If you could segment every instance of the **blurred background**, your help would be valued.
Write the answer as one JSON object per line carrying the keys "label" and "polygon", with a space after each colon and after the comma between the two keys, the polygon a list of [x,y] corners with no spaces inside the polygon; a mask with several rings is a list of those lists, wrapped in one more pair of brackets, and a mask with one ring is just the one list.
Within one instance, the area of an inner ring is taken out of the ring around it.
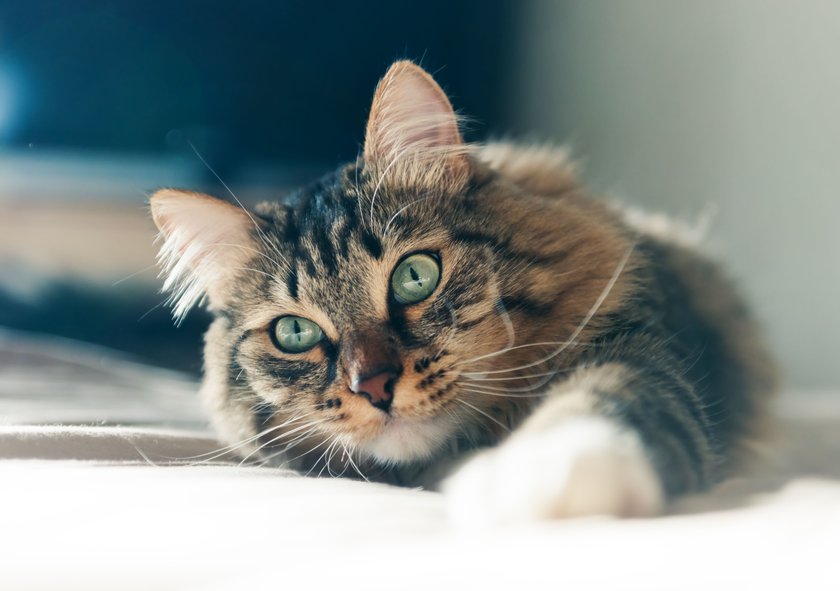
{"label": "blurred background", "polygon": [[226,194],[210,167],[245,201],[274,198],[357,156],[374,84],[393,60],[406,57],[420,61],[448,91],[456,108],[472,118],[468,138],[504,137],[569,143],[583,163],[587,180],[602,194],[692,222],[712,211],[707,248],[727,264],[758,312],[792,387],[817,390],[840,386],[840,270],[836,224],[840,216],[840,4],[831,0],[785,1],[748,0],[583,2],[553,0],[425,2],[267,2],[32,0],[0,3],[0,327],[84,340],[125,351],[138,359],[198,373],[205,314],[196,310],[176,329],[157,292],[152,225],[145,207],[149,193],[160,186],[176,186]]}

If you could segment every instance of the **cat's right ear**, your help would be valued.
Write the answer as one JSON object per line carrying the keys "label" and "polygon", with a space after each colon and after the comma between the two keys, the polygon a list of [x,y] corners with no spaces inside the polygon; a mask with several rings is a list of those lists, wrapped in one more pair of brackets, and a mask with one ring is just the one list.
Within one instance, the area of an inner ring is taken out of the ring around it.
{"label": "cat's right ear", "polygon": [[459,130],[458,119],[445,93],[428,72],[410,61],[401,60],[391,66],[376,88],[367,125],[363,152],[365,164],[380,181],[396,186],[448,187],[456,191],[465,185],[470,176],[471,165],[468,157],[469,147],[464,142]]}
{"label": "cat's right ear", "polygon": [[171,189],[163,189],[154,193],[149,202],[153,219],[160,232],[162,243],[158,256],[161,272],[165,279],[163,290],[169,293],[174,317],[179,320],[206,295],[211,307],[223,305],[230,290],[230,283],[235,273],[259,252],[254,237],[261,222],[242,208],[222,200],[203,194]]}

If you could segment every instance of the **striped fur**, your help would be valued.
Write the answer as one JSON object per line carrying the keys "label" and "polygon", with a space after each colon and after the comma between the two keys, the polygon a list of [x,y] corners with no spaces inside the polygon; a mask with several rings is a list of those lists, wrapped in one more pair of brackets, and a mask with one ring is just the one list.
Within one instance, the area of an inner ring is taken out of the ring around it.
{"label": "striped fur", "polygon": [[[653,499],[704,489],[729,473],[761,431],[763,408],[773,389],[773,373],[748,312],[718,268],[696,253],[629,226],[620,213],[587,195],[563,151],[506,144],[468,146],[461,141],[449,102],[427,74],[412,64],[400,61],[385,77],[374,100],[363,157],[281,202],[263,203],[247,215],[213,198],[169,191],[152,197],[152,210],[164,237],[162,257],[179,317],[204,293],[216,318],[206,338],[203,396],[222,439],[253,460],[290,466],[312,473],[345,474],[409,484],[436,482],[477,448],[534,450],[534,442],[560,428],[559,441],[578,428],[602,434],[617,448],[638,450],[638,469],[626,470],[627,497],[609,500],[612,505],[574,504],[585,512],[633,513],[659,507]],[[347,344],[351,335],[397,351],[402,364],[390,414],[385,413],[348,389]],[[430,299],[403,307],[389,296],[390,273],[406,253],[434,252],[441,262],[441,282]],[[318,347],[297,356],[279,352],[268,335],[273,319],[288,314],[306,317],[320,325],[326,337]],[[224,239],[198,219],[226,220]],[[542,516],[561,514],[555,502]],[[197,251],[214,253],[195,260],[188,258]],[[639,484],[648,474],[655,474],[655,483]]]}

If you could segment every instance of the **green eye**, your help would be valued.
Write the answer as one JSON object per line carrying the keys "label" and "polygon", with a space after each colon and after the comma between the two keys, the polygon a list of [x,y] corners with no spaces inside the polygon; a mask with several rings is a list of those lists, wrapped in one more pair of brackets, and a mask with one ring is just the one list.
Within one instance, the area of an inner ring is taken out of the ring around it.
{"label": "green eye", "polygon": [[406,305],[419,302],[430,296],[438,285],[440,277],[440,266],[437,259],[427,254],[414,254],[401,261],[395,269],[392,276],[391,285],[394,298],[398,303]]}
{"label": "green eye", "polygon": [[274,344],[282,351],[289,353],[302,353],[312,348],[322,340],[323,334],[319,326],[313,322],[304,318],[296,316],[285,316],[276,320],[273,330]]}

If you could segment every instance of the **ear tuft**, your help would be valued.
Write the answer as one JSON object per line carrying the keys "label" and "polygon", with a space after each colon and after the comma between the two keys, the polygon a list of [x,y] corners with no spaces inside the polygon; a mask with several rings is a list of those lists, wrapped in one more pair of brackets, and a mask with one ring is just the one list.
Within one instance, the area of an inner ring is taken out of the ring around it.
{"label": "ear tuft", "polygon": [[445,93],[427,72],[412,62],[403,60],[393,64],[377,86],[366,131],[364,154],[365,163],[398,184],[417,182],[419,177],[426,177],[425,182],[443,182],[456,185],[465,183],[470,173],[468,150],[458,129],[458,120]]}
{"label": "ear tuft", "polygon": [[170,189],[161,189],[151,197],[150,206],[153,219],[163,240],[158,256],[161,273],[165,277],[163,291],[170,293],[168,303],[172,306],[175,319],[179,322],[190,309],[207,295],[212,306],[224,303],[231,277],[258,253],[253,237],[256,221],[243,209],[222,200],[199,193]]}

